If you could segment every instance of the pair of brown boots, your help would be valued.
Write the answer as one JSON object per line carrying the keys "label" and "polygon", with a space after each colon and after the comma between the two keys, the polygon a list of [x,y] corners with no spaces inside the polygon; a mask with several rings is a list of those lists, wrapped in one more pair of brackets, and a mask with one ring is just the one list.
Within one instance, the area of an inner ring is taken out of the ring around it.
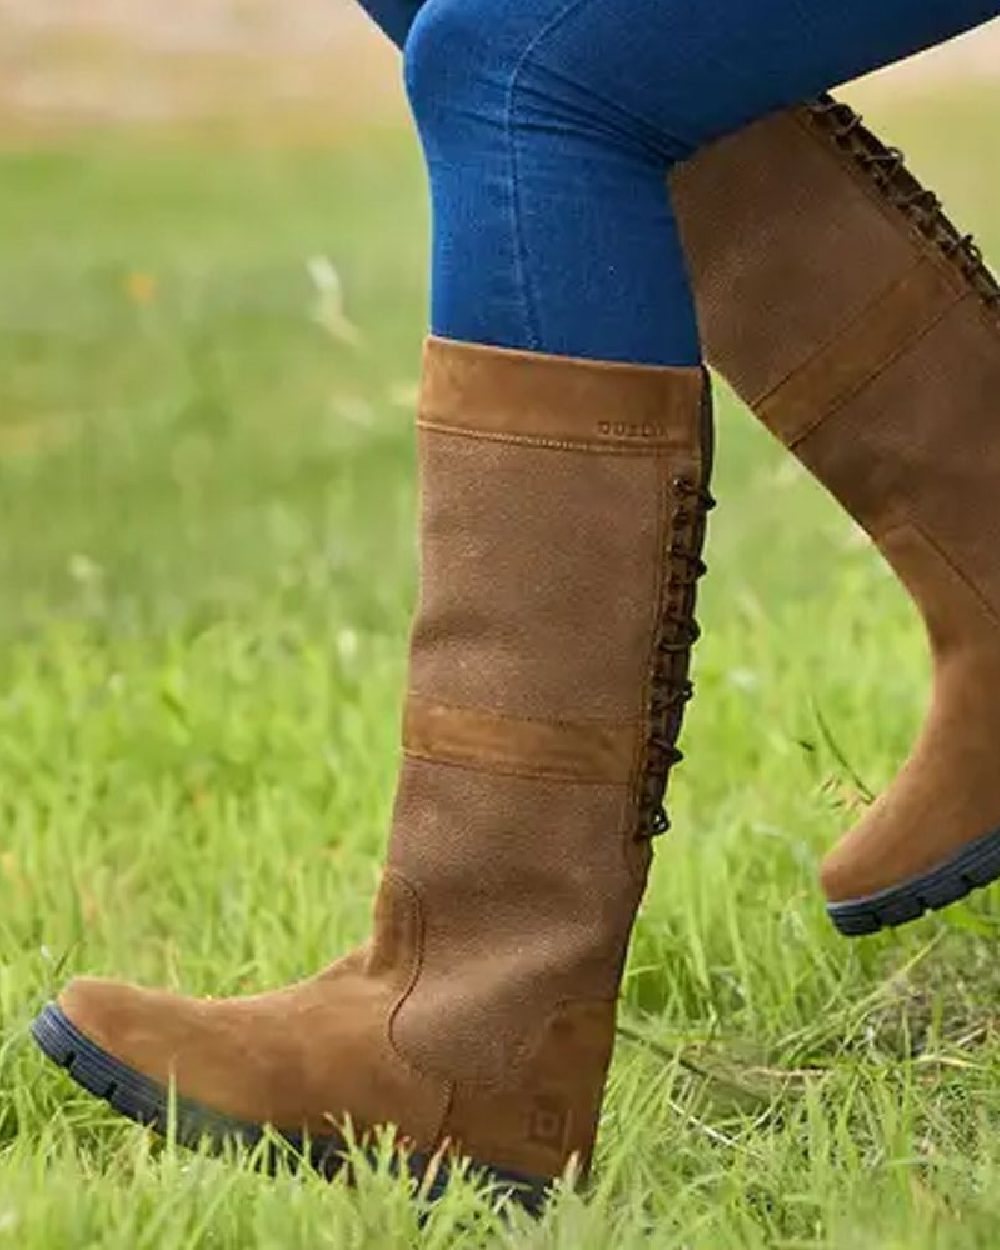
{"label": "pair of brown boots", "polygon": [[[650,840],[667,827],[662,801],[686,701],[711,461],[710,386],[702,370],[601,365],[436,341],[428,343],[419,424],[422,500],[422,592],[413,636],[402,771],[389,853],[370,942],[309,982],[257,998],[203,1002],[105,981],[76,981],[35,1022],[36,1041],[80,1083],[128,1116],[163,1128],[172,1087],[181,1138],[256,1141],[268,1125],[330,1172],[340,1165],[346,1132],[367,1144],[375,1127],[393,1124],[405,1168],[440,1185],[456,1152],[532,1208],[567,1165],[588,1169],[612,1044],[618,984],[650,860]],[[834,922],[848,935],[873,931],[947,904],[1000,874],[1000,780],[993,735],[1000,737],[1000,427],[1000,292],[973,247],[942,215],[937,202],[844,106],[828,100],[760,123],[702,155],[675,183],[711,363],[869,532],[924,612],[937,662],[933,703],[925,732],[899,779],[828,859],[822,874]]]}

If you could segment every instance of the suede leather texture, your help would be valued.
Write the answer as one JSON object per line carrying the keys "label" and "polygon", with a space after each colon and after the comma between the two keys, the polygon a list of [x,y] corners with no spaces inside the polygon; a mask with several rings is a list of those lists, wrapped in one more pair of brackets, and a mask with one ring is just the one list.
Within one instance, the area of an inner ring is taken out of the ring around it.
{"label": "suede leather texture", "polygon": [[685,518],[674,479],[705,485],[707,380],[702,370],[609,366],[432,340],[427,345],[418,435],[421,485],[421,594],[413,629],[403,759],[385,876],[378,894],[372,942],[301,985],[247,999],[202,1001],[106,981],[76,980],[59,1001],[75,1027],[124,1063],[203,1106],[245,1121],[319,1136],[349,1119],[357,1134],[391,1122],[403,1141],[423,1150],[454,1149],[483,1163],[547,1178],[590,1163],[613,1036],[617,993],[634,916],[644,888],[651,853],[639,822],[650,762],[654,675],[669,605],[676,518]]}
{"label": "suede leather texture", "polygon": [[995,766],[995,743],[1000,735],[1000,706],[994,696],[1000,665],[1000,518],[996,502],[1000,468],[996,415],[1000,384],[1000,315],[934,241],[876,182],[807,107],[765,120],[716,146],[680,172],[673,185],[709,358],[757,414],[872,536],[926,620],[934,664],[933,695],[924,731],[897,779],[829,857],[821,870],[825,892],[835,903],[859,899],[916,877],[946,860],[968,843],[1000,827],[1000,775]]}

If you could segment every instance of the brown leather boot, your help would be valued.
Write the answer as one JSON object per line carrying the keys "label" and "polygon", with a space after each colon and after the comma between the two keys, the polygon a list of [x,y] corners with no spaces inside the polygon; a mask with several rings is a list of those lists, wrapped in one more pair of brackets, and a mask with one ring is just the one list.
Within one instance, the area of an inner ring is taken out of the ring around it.
{"label": "brown leather boot", "polygon": [[926,621],[935,664],[934,696],[925,730],[897,780],[826,861],[822,874],[831,916],[844,934],[858,935],[914,919],[930,908],[943,907],[1000,876],[1000,483],[1000,290],[973,243],[943,216],[937,199],[904,168],[902,154],[881,144],[851,109],[827,97],[813,105],[763,121],[709,150],[681,172],[674,185],[709,358],[758,415],[866,529],[909,590]]}
{"label": "brown leather boot", "polygon": [[688,675],[711,455],[710,398],[704,371],[592,363],[432,340],[427,347],[419,426],[422,497],[422,592],[413,636],[402,767],[387,867],[375,907],[373,939],[314,979],[256,998],[204,1001],[103,980],[76,980],[35,1022],[34,1038],[75,1080],[128,1117],[164,1127],[171,1083],[175,1084],[180,1139],[256,1142],[267,1124],[331,1173],[341,1161],[348,1124],[364,1144],[377,1126],[394,1124],[411,1175],[447,1177],[448,1157],[458,1151],[531,1208],[569,1164],[585,1173],[590,1163],[614,1028],[616,998],[632,922],[647,878],[651,839],[666,828],[662,799],[690,686]]}

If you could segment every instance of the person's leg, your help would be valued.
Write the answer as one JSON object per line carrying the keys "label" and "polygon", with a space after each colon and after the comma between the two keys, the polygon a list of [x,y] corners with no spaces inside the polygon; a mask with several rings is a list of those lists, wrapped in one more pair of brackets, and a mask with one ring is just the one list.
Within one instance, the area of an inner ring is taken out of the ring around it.
{"label": "person's leg", "polygon": [[365,11],[396,46],[402,49],[409,33],[410,28],[420,7],[424,0],[358,0]]}
{"label": "person's leg", "polygon": [[499,8],[489,0],[428,0],[415,20],[406,47],[408,84],[429,165],[435,216],[432,327],[442,335],[497,345],[624,361],[690,364],[701,358],[681,244],[663,186],[664,171],[719,135],[985,20],[996,11],[995,0],[888,0],[876,6],[862,0],[832,5],[789,0],[745,0],[738,5],[687,0],[513,0]]}
{"label": "person's leg", "polygon": [[990,273],[971,237],[948,221],[937,198],[906,170],[900,152],[884,147],[848,107],[826,100],[760,123],[699,156],[675,181],[675,200],[683,228],[707,351],[741,397],[869,533],[911,594],[927,622],[934,664],[934,694],[926,727],[901,774],[827,858],[821,874],[832,920],[844,934],[856,936],[915,919],[928,909],[941,909],[1000,876],[1000,784],[993,747],[1000,736],[1000,556],[997,491],[1000,480],[1000,282]]}
{"label": "person's leg", "polygon": [[[995,319],[963,315],[964,295],[989,308],[1000,305],[1000,289],[966,239],[941,215],[937,198],[918,184],[889,150],[846,109],[825,99],[751,125],[675,169],[674,204],[689,260],[706,358],[877,539],[902,505],[886,492],[876,512],[855,499],[862,473],[853,462],[846,471],[837,452],[865,441],[834,433],[825,456],[811,452],[820,428],[849,430],[853,412],[861,411],[867,436],[900,418],[912,431],[922,410],[929,457],[941,464],[959,411],[974,425],[993,413],[978,397],[1000,389],[1000,325]],[[929,907],[943,907],[1000,873],[1000,789],[970,773],[975,741],[996,738],[990,705],[962,718],[965,733],[942,735],[929,726],[915,763],[823,865],[823,880],[833,920],[845,933],[856,934],[914,918]],[[929,398],[926,373],[943,352],[963,364],[949,382],[948,404]],[[990,689],[986,676],[974,665],[967,683],[951,683],[935,706],[946,709],[967,688]],[[969,465],[963,495],[971,500],[992,481]],[[926,511],[927,499],[901,478],[907,513]],[[916,598],[925,615],[939,615],[943,604],[923,590]],[[933,801],[910,783],[913,776],[936,776]],[[869,448],[870,471],[884,479],[890,465]],[[406,21],[396,22],[396,34],[409,28],[418,6],[408,0]],[[893,393],[873,420],[871,395],[884,396]],[[959,550],[951,556],[961,566],[968,562]],[[908,570],[896,555],[897,570],[906,578]],[[962,795],[961,810],[954,810],[954,793]]]}
{"label": "person's leg", "polygon": [[174,1119],[179,1139],[257,1142],[268,1124],[331,1171],[341,1165],[347,1131],[373,1153],[372,1130],[392,1125],[408,1171],[438,1194],[454,1153],[468,1155],[495,1185],[516,1190],[532,1208],[571,1161],[585,1174],[593,1149],[627,944],[657,837],[669,824],[662,806],[690,684],[688,680],[711,462],[708,384],[703,369],[617,365],[431,339],[426,352],[420,408],[421,588],[412,642],[403,754],[387,868],[377,899],[372,940],[309,981],[254,998],[202,1001],[119,982],[76,980],[37,1018],[32,1032],[44,1053],[123,1115],[164,1128]]}
{"label": "person's leg", "polygon": [[203,1001],[116,982],[76,980],[36,1020],[33,1033],[43,1052],[120,1113],[161,1129],[174,1122],[179,1141],[258,1142],[266,1124],[300,1148],[307,1134],[315,1162],[332,1172],[342,1164],[347,1130],[374,1157],[372,1130],[390,1124],[407,1153],[401,1163],[431,1197],[440,1192],[454,1153],[470,1156],[484,1177],[534,1208],[570,1162],[586,1174],[594,1143],[627,944],[651,858],[651,840],[667,828],[661,805],[685,703],[695,595],[708,500],[708,387],[702,370],[605,365],[431,339],[426,352],[418,437],[422,508],[420,601],[413,634],[402,762],[387,868],[377,899],[372,940],[309,981],[252,998]]}

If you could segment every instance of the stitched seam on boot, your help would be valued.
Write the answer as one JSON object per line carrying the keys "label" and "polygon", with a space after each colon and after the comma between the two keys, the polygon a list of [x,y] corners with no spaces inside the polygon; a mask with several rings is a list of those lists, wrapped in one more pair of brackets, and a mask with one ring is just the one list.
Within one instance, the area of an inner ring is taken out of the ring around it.
{"label": "stitched seam on boot", "polygon": [[[895,229],[903,229],[919,257],[914,266],[924,259],[932,261],[951,282],[960,286],[963,300],[966,294],[976,295],[976,291],[963,277],[932,242],[918,229],[913,220],[888,200],[871,179],[862,172],[847,152],[842,151],[831,137],[818,126],[806,109],[798,108],[790,116],[791,123],[809,138],[820,151],[824,159],[846,176],[884,220]],[[829,349],[845,331],[841,330],[807,357],[795,365],[780,381],[749,403],[750,408],[756,408],[824,351]],[[997,327],[995,314],[977,297],[976,302],[986,324],[994,331]],[[904,279],[912,270],[908,270],[907,275],[903,275],[863,307],[858,319],[889,289]]]}
{"label": "stitched seam on boot", "polygon": [[651,440],[646,443],[637,442],[618,444],[593,440],[568,441],[536,436],[511,434],[460,427],[436,422],[433,417],[422,416],[417,423],[418,428],[442,436],[448,436],[559,451],[651,458],[670,448],[661,442]]}
{"label": "stitched seam on boot", "polygon": [[[912,278],[915,273],[928,263],[928,258],[918,257],[906,271],[881,288],[861,307],[853,318],[839,327],[836,332],[822,342],[778,381],[750,401],[750,406],[755,410],[766,405],[796,377],[836,348],[883,303]],[[933,315],[933,319],[897,348],[896,352],[904,350],[964,300],[968,294],[967,289],[958,290],[949,275],[942,272],[948,286],[953,288],[953,299]],[[863,379],[848,391],[849,397],[859,394],[871,380],[878,376],[877,372]],[[932,261],[941,272],[943,267]],[[818,421],[804,433],[814,428]],[[801,432],[796,438],[804,436]],[[842,402],[842,396],[836,403]],[[880,369],[885,367],[884,361]]]}
{"label": "stitched seam on boot", "polygon": [[[813,120],[807,108],[797,108],[793,114],[794,124],[812,138],[823,151],[828,161],[841,169],[860,190],[885,220],[897,228],[901,225],[921,254],[925,254],[956,273],[954,267],[929,238],[922,233],[913,220],[888,199],[873,181],[857,165],[848,152],[842,151],[831,136]],[[958,272],[958,278],[976,298],[978,313],[986,326],[995,333],[1000,327],[1000,306],[994,311],[978,297],[978,291]]]}
{"label": "stitched seam on boot", "polygon": [[793,451],[830,419],[834,417],[879,379],[894,365],[904,358],[913,350],[940,324],[975,297],[974,293],[969,292],[946,307],[917,333],[885,358],[879,368],[864,379],[852,389],[848,389],[835,403],[823,412],[817,415],[816,419],[784,445]]}
{"label": "stitched seam on boot", "polygon": [[641,728],[642,719],[623,720],[616,718],[598,717],[548,718],[536,718],[512,716],[503,713],[487,712],[478,707],[447,702],[435,699],[429,699],[422,695],[411,693],[411,697],[421,702],[426,702],[450,711],[465,712],[480,715],[488,715],[491,720],[517,725],[523,723],[559,729],[597,728],[634,729]]}
{"label": "stitched seam on boot", "polygon": [[500,1092],[519,1088],[517,1078],[521,1076],[523,1068],[535,1058],[542,1048],[550,1025],[559,1014],[567,1010],[579,1007],[598,1007],[615,1009],[618,1001],[616,996],[609,997],[582,995],[578,997],[565,997],[556,1001],[536,1029],[529,1033],[528,1038],[518,1043],[512,1050],[512,1059],[502,1075],[482,1080],[464,1079],[455,1082],[456,1089],[480,1092]]}
{"label": "stitched seam on boot", "polygon": [[908,531],[916,534],[959,580],[995,625],[1000,626],[1000,613],[986,597],[949,553],[916,520],[908,519],[895,523],[877,535],[873,535],[873,539],[879,547],[894,535]]}
{"label": "stitched seam on boot", "polygon": [[415,990],[423,970],[425,931],[424,907],[419,891],[404,875],[392,868],[385,868],[384,876],[391,879],[408,896],[416,914],[417,934],[410,975],[406,983],[391,1004],[386,1021],[386,1035],[390,1049],[407,1072],[424,1084],[429,1084],[440,1090],[438,1096],[441,1102],[434,1141],[440,1136],[442,1124],[447,1116],[452,1093],[452,1083],[437,1075],[426,1072],[409,1058],[395,1042],[395,1023],[400,1012]]}
{"label": "stitched seam on boot", "polygon": [[[889,207],[884,198],[876,193],[870,181],[862,176],[854,163],[845,157],[829,137],[821,134],[805,109],[798,108],[789,113],[789,123],[806,135],[813,145],[819,149],[824,160],[846,176],[859,189],[889,224],[897,227],[900,223],[898,212],[889,212]],[[784,385],[819,354],[836,342],[843,331],[839,332],[824,342],[818,349],[796,364],[776,383],[760,395],[748,401],[753,410]],[[912,244],[917,245],[927,243],[915,228],[912,222],[904,217],[903,224]],[[865,304],[859,315],[863,315],[880,296],[876,296],[873,300]],[[922,256],[914,262],[913,268],[920,263]],[[902,277],[895,280],[890,286],[901,280]]]}
{"label": "stitched seam on boot", "polygon": [[441,1087],[441,1117],[435,1140],[440,1140],[447,1120],[456,1087],[473,1090],[503,1090],[518,1075],[525,1064],[535,1057],[543,1044],[548,1027],[557,1015],[568,1008],[590,1005],[615,1008],[617,996],[585,996],[561,998],[552,1007],[536,1030],[534,1036],[518,1043],[512,1049],[512,1058],[503,1074],[483,1081],[467,1080],[456,1082],[426,1068],[406,1055],[395,1039],[395,1024],[401,1011],[416,989],[423,969],[424,937],[424,909],[419,891],[404,875],[393,869],[386,869],[385,873],[409,895],[416,909],[419,922],[417,948],[410,978],[391,1008],[387,1022],[387,1034],[391,1049],[405,1069],[424,1083]]}
{"label": "stitched seam on boot", "polygon": [[487,773],[549,777],[570,782],[627,785],[630,774],[628,761],[643,726],[634,722],[617,720],[584,722],[510,717],[411,696],[404,713],[403,751],[411,757],[436,762],[451,763]]}
{"label": "stitched seam on boot", "polygon": [[595,786],[610,789],[628,789],[628,782],[600,779],[582,778],[575,775],[523,768],[513,765],[498,764],[491,761],[482,762],[430,754],[405,748],[404,757],[445,768],[452,768],[480,774],[508,776],[541,781],[558,781],[565,785]]}

